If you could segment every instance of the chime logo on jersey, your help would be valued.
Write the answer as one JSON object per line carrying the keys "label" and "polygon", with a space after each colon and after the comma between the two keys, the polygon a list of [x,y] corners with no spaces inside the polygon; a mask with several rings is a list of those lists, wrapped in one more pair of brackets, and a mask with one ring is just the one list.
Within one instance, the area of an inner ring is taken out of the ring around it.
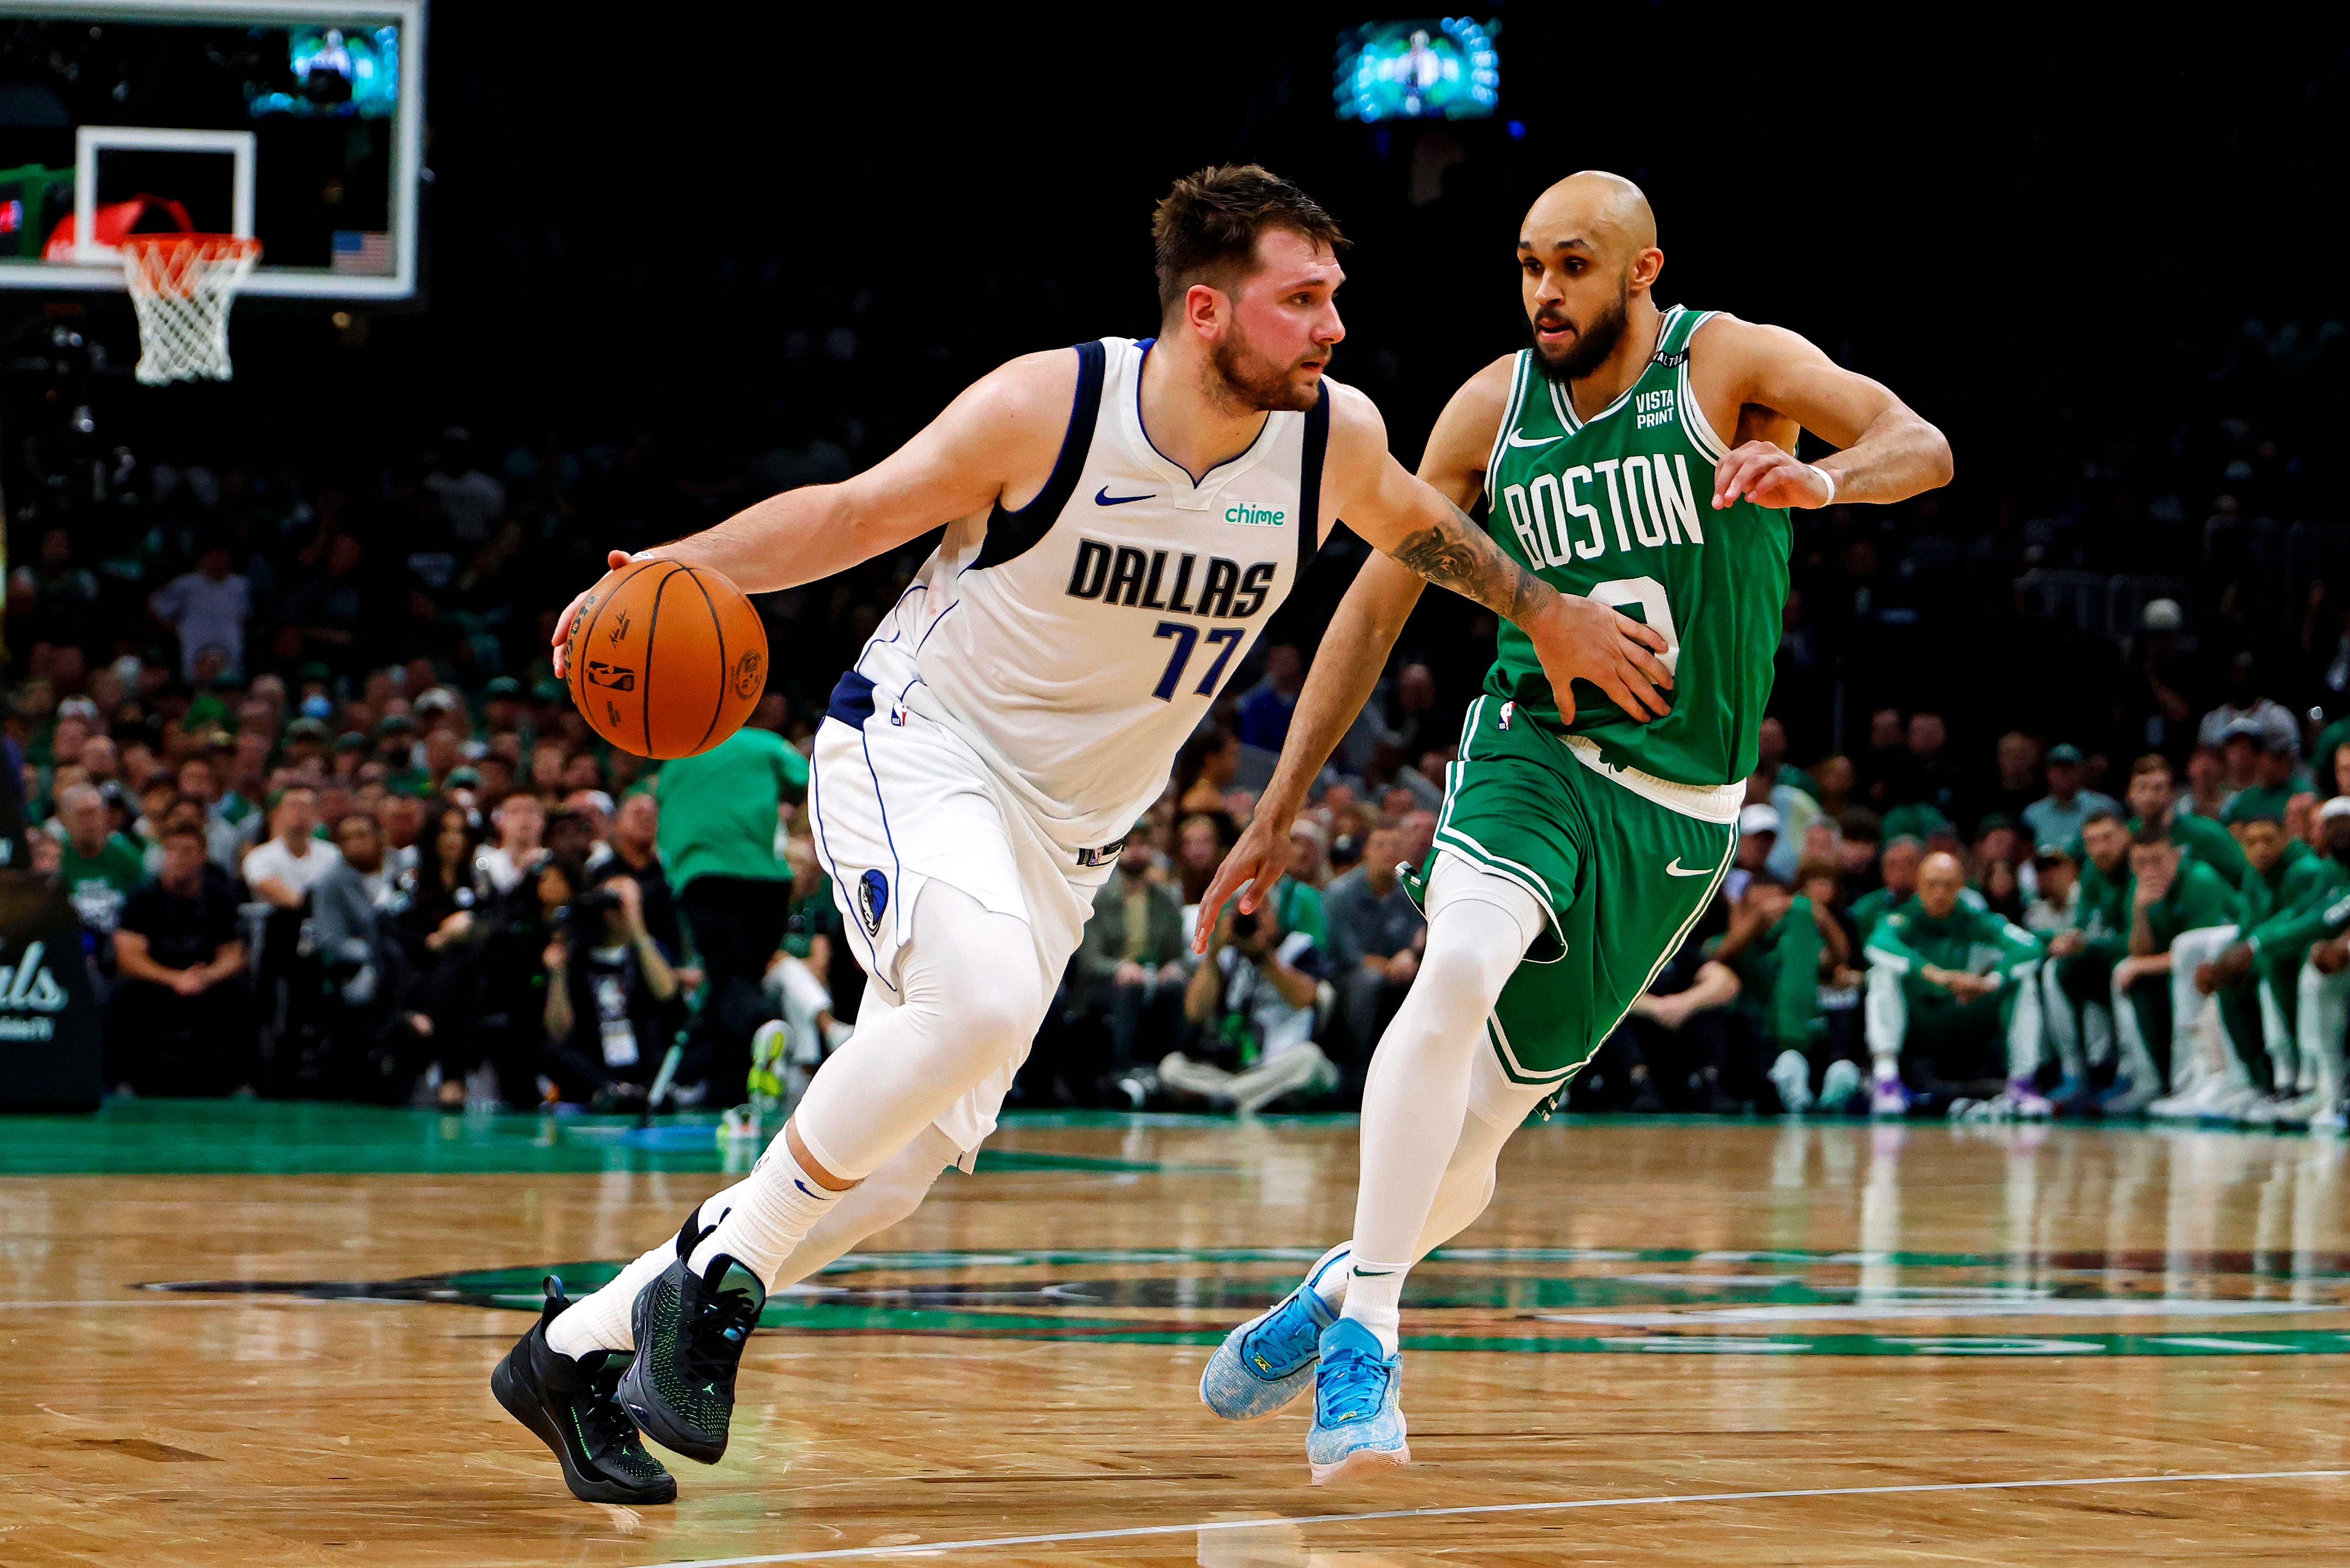
{"label": "chime logo on jersey", "polygon": [[1222,519],[1228,524],[1243,525],[1277,527],[1284,521],[1286,514],[1284,511],[1264,507],[1244,501],[1225,508]]}
{"label": "chime logo on jersey", "polygon": [[[1620,552],[1684,544],[1701,545],[1705,542],[1685,455],[1632,455],[1568,467],[1557,474],[1540,473],[1528,483],[1508,485],[1502,495],[1510,524],[1529,563],[1538,567],[1564,566],[1601,556],[1612,545]],[[1669,408],[1659,417],[1670,419]]]}
{"label": "chime logo on jersey", "polygon": [[1066,590],[1069,597],[1162,612],[1197,616],[1204,618],[1247,619],[1262,610],[1278,569],[1275,562],[1258,562],[1245,566],[1222,556],[1210,556],[1203,566],[1197,554],[1144,550],[1129,545],[1114,545],[1081,536]]}

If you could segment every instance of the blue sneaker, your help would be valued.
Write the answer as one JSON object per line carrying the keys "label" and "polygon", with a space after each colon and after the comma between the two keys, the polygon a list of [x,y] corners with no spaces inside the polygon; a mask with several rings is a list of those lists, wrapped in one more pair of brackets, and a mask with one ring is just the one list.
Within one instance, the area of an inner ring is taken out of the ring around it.
{"label": "blue sneaker", "polygon": [[1267,1312],[1236,1327],[1217,1348],[1203,1371],[1200,1386],[1201,1401],[1222,1419],[1244,1422],[1269,1417],[1286,1407],[1312,1385],[1321,1333],[1337,1320],[1312,1288],[1310,1278]]}
{"label": "blue sneaker", "polygon": [[1314,1419],[1306,1441],[1314,1484],[1363,1478],[1376,1470],[1409,1464],[1405,1421],[1399,1405],[1400,1355],[1386,1357],[1375,1334],[1357,1322],[1341,1318],[1324,1332],[1320,1340]]}

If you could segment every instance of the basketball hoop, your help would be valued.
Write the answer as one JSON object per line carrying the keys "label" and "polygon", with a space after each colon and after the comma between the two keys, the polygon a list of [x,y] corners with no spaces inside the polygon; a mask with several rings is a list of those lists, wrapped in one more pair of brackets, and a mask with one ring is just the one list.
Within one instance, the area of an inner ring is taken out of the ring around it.
{"label": "basketball hoop", "polygon": [[236,290],[256,264],[262,247],[256,239],[222,234],[162,233],[128,234],[120,244],[129,290],[136,309],[142,350],[135,373],[140,383],[158,386],[201,377],[225,380],[233,375],[227,342],[227,318]]}

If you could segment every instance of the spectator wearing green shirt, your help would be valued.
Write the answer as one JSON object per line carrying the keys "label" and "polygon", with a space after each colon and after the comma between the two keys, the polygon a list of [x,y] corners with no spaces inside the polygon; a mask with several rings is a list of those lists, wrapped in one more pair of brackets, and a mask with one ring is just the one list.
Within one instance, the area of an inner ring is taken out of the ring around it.
{"label": "spectator wearing green shirt", "polygon": [[2117,1001],[2113,982],[2114,966],[2128,954],[2129,830],[2116,809],[2092,812],[2083,825],[2074,887],[2060,922],[2045,936],[2047,956],[2041,971],[2043,1025],[2063,1064],[2065,1078],[2049,1096],[2060,1110],[2079,1104],[2088,1093],[2087,1069],[2109,1057],[2115,1042],[2114,1007],[2126,1005],[2137,1009],[2139,1038],[2168,1038],[2168,1010],[2158,988],[2133,991],[2127,1002]]}
{"label": "spectator wearing green shirt", "polygon": [[1708,955],[1735,974],[1739,1004],[1773,1061],[1767,1074],[1785,1110],[1797,1115],[1814,1108],[1840,1111],[1864,1086],[1858,1067],[1835,1051],[1823,995],[1850,994],[1846,977],[1856,956],[1847,934],[1833,912],[1834,867],[1809,861],[1799,867],[1797,894],[1759,878],[1751,884],[1731,916],[1728,929]]}
{"label": "spectator wearing green shirt", "polygon": [[2315,792],[2324,798],[2350,794],[2350,775],[2345,775],[2344,769],[2350,760],[2343,755],[2343,749],[2350,744],[2350,713],[2345,713],[2321,731],[2311,753]]}
{"label": "spectator wearing green shirt", "polygon": [[789,922],[790,867],[775,853],[780,805],[804,795],[810,772],[808,761],[773,731],[746,727],[704,753],[663,763],[651,785],[660,808],[658,841],[681,911],[702,961],[707,988],[680,1081],[703,1075],[717,1105],[733,1105],[743,1097],[753,1033],[769,1014],[761,982]]}
{"label": "spectator wearing green shirt", "polygon": [[2260,748],[2251,763],[2252,782],[2230,797],[2224,820],[2233,823],[2238,809],[2264,815],[2272,815],[2282,822],[2288,803],[2294,794],[2310,792],[2314,787],[2309,776],[2301,767],[2293,737],[2282,734],[2267,734],[2246,728],[2230,733],[2230,746],[2246,739]]}
{"label": "spectator wearing green shirt", "polygon": [[2223,824],[2206,815],[2178,810],[2177,781],[2169,761],[2158,754],[2147,754],[2134,763],[2127,791],[2128,803],[2134,816],[2127,826],[2134,835],[2146,828],[2158,832],[2181,849],[2199,858],[2231,888],[2241,884],[2247,868],[2241,851]]}
{"label": "spectator wearing green shirt", "polygon": [[64,829],[58,882],[84,927],[101,940],[101,952],[117,926],[125,900],[147,876],[142,853],[128,836],[109,830],[109,810],[102,795],[93,785],[78,784],[68,788],[58,804],[58,818]]}
{"label": "spectator wearing green shirt", "polygon": [[[2247,976],[2222,977],[2215,959],[2199,965],[2194,979],[2199,994],[2215,997],[2228,1023],[2229,1039],[2256,1083],[2267,1085],[2263,1095],[2290,1090],[2295,1076],[2293,1051],[2297,961],[2280,976],[2264,964]],[[2303,861],[2314,857],[2306,846],[2287,837],[2282,811],[2246,792],[2230,804],[2226,819],[2251,868],[2239,888],[2235,919],[2238,942],[2306,892],[2306,879],[2296,875]]]}
{"label": "spectator wearing green shirt", "polygon": [[1901,1116],[1920,1101],[1961,1109],[1966,1102],[2006,1097],[2012,1114],[2045,1116],[2054,1109],[2025,1080],[2002,1082],[2002,1060],[2012,1060],[2018,1035],[2036,1040],[2038,1006],[2027,981],[2041,958],[2041,945],[2026,931],[1989,910],[1964,903],[1965,871],[1956,857],[1939,851],[1926,857],[1918,871],[1917,894],[1881,919],[1865,946],[1870,968],[1865,1015],[1866,1035],[1874,1064],[1873,1114]]}
{"label": "spectator wearing green shirt", "polygon": [[[2191,1091],[2197,1106],[2219,1092],[2202,1087],[2209,1075],[2227,1082],[2226,1065],[2204,1057],[2201,1033],[2205,999],[2193,986],[2194,969],[2219,954],[2234,937],[2235,891],[2198,856],[2188,854],[2158,828],[2144,826],[2133,836],[2129,953],[2115,969],[2116,1031],[2122,1041],[2127,1092],[2119,1079],[2102,1105],[2109,1114],[2173,1115],[2191,1108],[2179,1103]],[[2145,1087],[2161,1079],[2147,1042],[2138,1035],[2135,1012],[2118,1004],[2125,992],[2143,981],[2165,982],[2171,1009],[2169,1096],[2145,1098]]]}
{"label": "spectator wearing green shirt", "polygon": [[2235,941],[2198,979],[2198,987],[2212,992],[2257,976],[2280,1002],[2288,986],[2293,993],[2290,1044],[2281,1047],[2277,1020],[2267,1020],[2277,1096],[2254,1121],[2287,1126],[2304,1125],[2340,1111],[2345,1021],[2350,1021],[2350,967],[2326,961],[2345,956],[2341,935],[2350,929],[2350,798],[2337,797],[2320,810],[2318,827],[2323,853],[2306,857],[2286,872],[2273,908],[2263,918],[2245,926]]}

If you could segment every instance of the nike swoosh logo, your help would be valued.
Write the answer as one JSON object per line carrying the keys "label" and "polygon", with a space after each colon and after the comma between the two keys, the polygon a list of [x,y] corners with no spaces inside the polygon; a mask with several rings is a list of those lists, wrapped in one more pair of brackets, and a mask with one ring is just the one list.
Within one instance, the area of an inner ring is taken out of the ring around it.
{"label": "nike swoosh logo", "polygon": [[1146,493],[1141,494],[1112,497],[1108,493],[1106,485],[1097,492],[1096,499],[1097,505],[1113,506],[1153,498],[1155,493]]}
{"label": "nike swoosh logo", "polygon": [[1704,877],[1712,875],[1715,868],[1683,868],[1677,857],[1666,868],[1669,876],[1688,877]]}
{"label": "nike swoosh logo", "polygon": [[1353,1270],[1353,1277],[1363,1278],[1388,1277],[1399,1272],[1390,1270],[1371,1271],[1357,1268]]}
{"label": "nike swoosh logo", "polygon": [[1516,448],[1532,448],[1552,443],[1564,436],[1555,436],[1534,440],[1522,439],[1519,431],[1512,431],[1506,438],[1505,445]]}

